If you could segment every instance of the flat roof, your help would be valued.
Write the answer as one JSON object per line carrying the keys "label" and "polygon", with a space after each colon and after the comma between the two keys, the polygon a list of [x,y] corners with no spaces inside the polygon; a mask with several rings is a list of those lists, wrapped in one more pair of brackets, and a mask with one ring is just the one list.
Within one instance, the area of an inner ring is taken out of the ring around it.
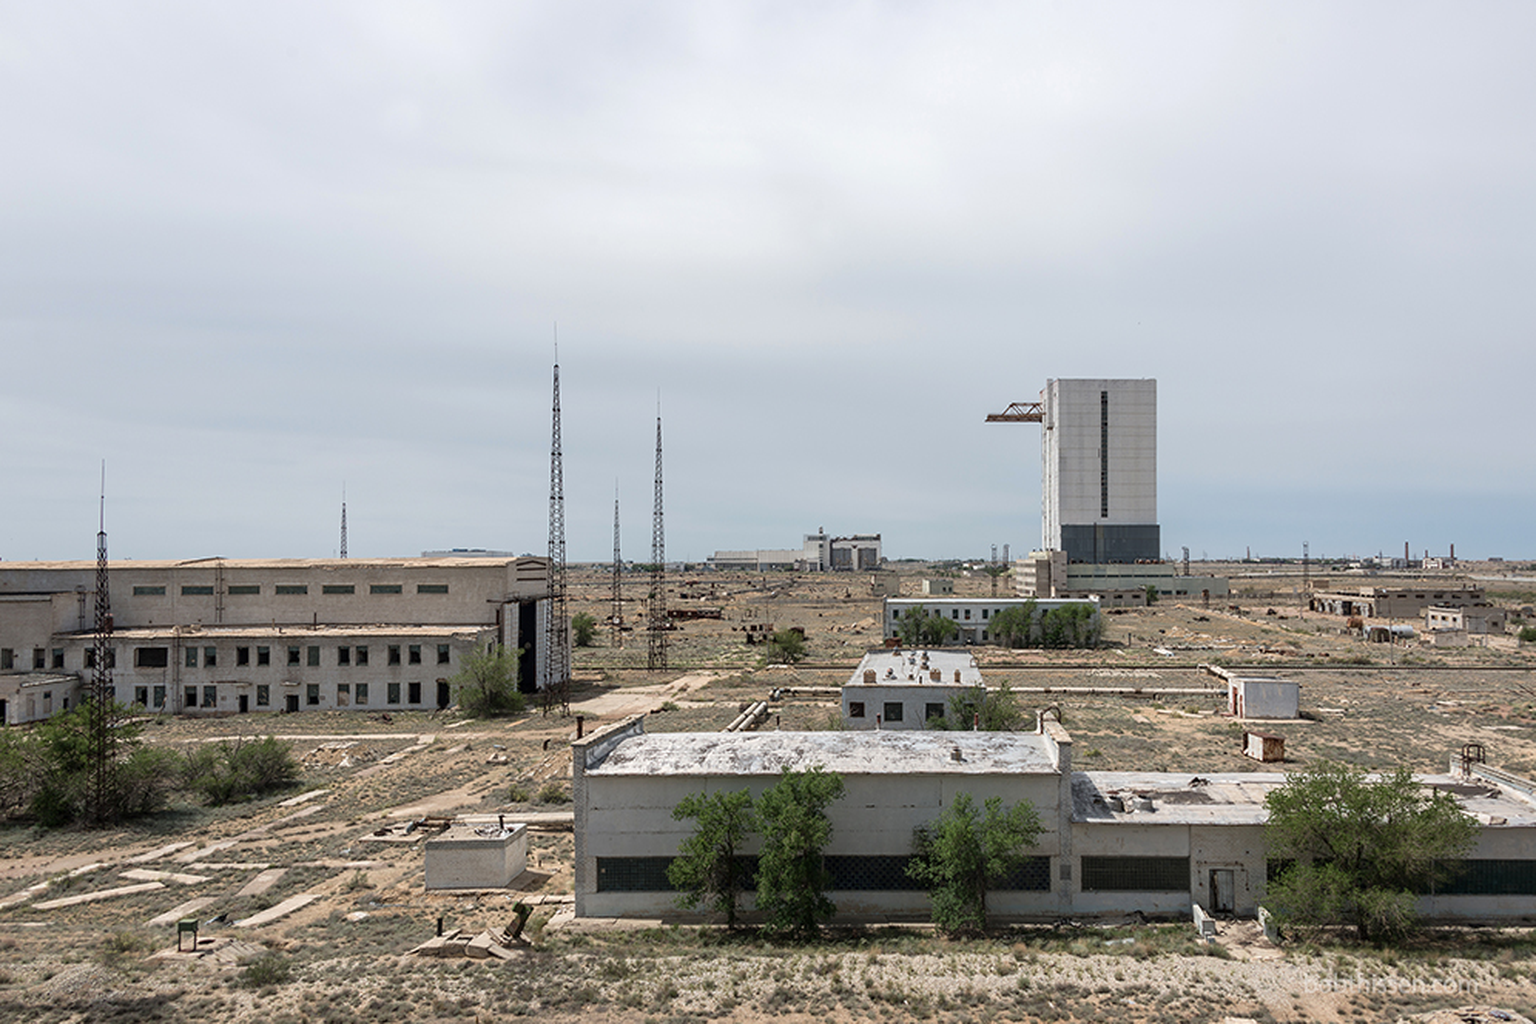
{"label": "flat roof", "polygon": [[[547,562],[546,558],[538,556],[466,556],[432,557],[320,559],[285,558],[253,559],[223,559],[216,557],[175,560],[143,560],[113,559],[109,561],[109,569],[123,571],[131,570],[214,569],[220,562],[225,570],[248,569],[303,569],[390,568],[417,569],[498,566],[526,561]],[[95,572],[95,560],[71,560],[67,561],[0,561],[0,572],[54,570]]]}
{"label": "flat roof", "polygon": [[[1288,774],[1272,772],[1211,773],[1205,774],[1144,772],[1074,772],[1072,779],[1072,821],[1098,824],[1173,825],[1215,824],[1232,825],[1260,825],[1268,819],[1264,801],[1269,791],[1285,783]],[[1536,806],[1490,782],[1447,775],[1415,775],[1422,785],[1452,794],[1464,811],[1486,826],[1536,827]],[[1135,797],[1150,797],[1155,810],[1133,810]],[[1110,799],[1120,797],[1125,810],[1115,810]]]}
{"label": "flat roof", "polygon": [[[406,625],[382,624],[365,624],[349,625],[332,623],[316,627],[305,624],[279,625],[275,627],[271,624],[202,626],[174,625],[116,629],[109,635],[113,641],[167,641],[178,638],[185,643],[217,640],[260,639],[274,642],[289,641],[297,643],[309,639],[370,636],[429,637],[476,633],[497,628],[492,624]],[[90,637],[92,633],[87,630],[71,635]]]}
{"label": "flat roof", "polygon": [[[906,730],[867,731],[643,734],[620,741],[597,765],[586,768],[587,776],[767,776],[819,766],[844,775],[1005,774],[1055,774],[1056,770],[1044,737],[1034,733],[961,732]],[[958,748],[962,759],[952,756]]]}
{"label": "flat roof", "polygon": [[[974,656],[968,651],[914,648],[872,650],[866,653],[846,684],[851,686],[904,684],[936,686],[974,686],[983,684],[980,668]],[[868,669],[876,672],[876,683],[864,684],[864,673]],[[930,671],[939,670],[941,678],[935,681],[930,678]],[[961,674],[958,683],[954,680],[957,671]],[[927,667],[923,666],[923,659],[927,658]]]}

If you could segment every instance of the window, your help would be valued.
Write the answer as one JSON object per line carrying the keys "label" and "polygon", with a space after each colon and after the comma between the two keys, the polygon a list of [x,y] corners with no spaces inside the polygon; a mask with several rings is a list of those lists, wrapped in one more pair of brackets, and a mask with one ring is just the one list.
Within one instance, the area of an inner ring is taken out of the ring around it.
{"label": "window", "polygon": [[247,646],[237,646],[236,651],[236,666],[248,666],[250,663],[250,648]]}
{"label": "window", "polygon": [[410,682],[407,689],[408,695],[408,704],[421,704],[421,682]]}
{"label": "window", "polygon": [[143,686],[136,686],[134,689],[134,704],[141,706],[147,706],[148,702],[148,688]]}
{"label": "window", "polygon": [[403,593],[403,584],[372,584],[370,587],[370,594],[381,595],[397,595]]}
{"label": "window", "polygon": [[983,621],[987,621],[989,617],[989,609],[983,608],[981,611],[981,617]]}
{"label": "window", "polygon": [[401,664],[400,645],[393,644],[388,646],[387,653],[387,663],[390,665],[397,665]]}
{"label": "window", "polygon": [[396,682],[387,683],[386,698],[388,704],[395,705],[399,705],[401,695],[400,684]]}
{"label": "window", "polygon": [[350,684],[344,683],[338,683],[336,689],[336,705],[339,707],[350,705]]}
{"label": "window", "polygon": [[449,589],[447,584],[418,584],[416,591],[419,594],[447,594]]}
{"label": "window", "polygon": [[446,644],[439,644],[437,647],[437,664],[444,665],[450,663],[450,645]]}
{"label": "window", "polygon": [[903,721],[903,704],[900,702],[884,702],[883,709],[884,722],[899,722]]}
{"label": "window", "polygon": [[968,621],[971,619],[971,609],[967,608],[964,611],[964,619]]}
{"label": "window", "polygon": [[368,703],[369,693],[369,684],[365,682],[355,684],[355,696],[357,705],[364,705]]}
{"label": "window", "polygon": [[217,664],[217,648],[212,646],[206,646],[203,650],[204,667],[215,667]]}
{"label": "window", "polygon": [[0,670],[10,670],[14,669],[14,651],[10,648],[0,648]]}
{"label": "window", "polygon": [[204,685],[202,688],[202,706],[212,708],[217,706],[217,687],[213,685]]}
{"label": "window", "polygon": [[248,596],[259,595],[261,589],[259,585],[232,585],[227,588],[227,594],[233,596]]}
{"label": "window", "polygon": [[290,596],[307,595],[308,591],[308,585],[279,584],[275,586],[275,593],[280,596]]}
{"label": "window", "polygon": [[647,857],[596,857],[597,877],[597,890],[601,892],[670,892],[675,890],[667,878],[667,869],[673,858],[666,856],[651,856]]}
{"label": "window", "polygon": [[65,667],[65,650],[62,648],[54,648],[52,651],[52,668],[55,670],[63,670]]}
{"label": "window", "polygon": [[166,701],[166,687],[163,685],[156,685],[151,688],[152,695],[153,707],[157,709],[164,709]]}
{"label": "window", "polygon": [[952,619],[959,620],[959,609],[952,609]]}
{"label": "window", "polygon": [[409,664],[421,664],[421,645],[417,644],[408,645],[408,660]]}
{"label": "window", "polygon": [[983,630],[981,637],[982,641],[985,642],[989,640],[988,630]]}
{"label": "window", "polygon": [[355,585],[349,584],[328,584],[322,586],[322,594],[331,595],[350,595],[355,593]]}
{"label": "window", "polygon": [[265,666],[270,665],[271,661],[270,656],[270,648],[266,646],[258,646],[256,650],[258,666]]}
{"label": "window", "polygon": [[1114,856],[1083,856],[1082,861],[1082,889],[1086,892],[1136,891],[1143,892],[1188,892],[1190,888],[1189,861],[1186,857]]}
{"label": "window", "polygon": [[141,647],[135,649],[135,668],[166,668],[169,664],[169,649],[165,647]]}
{"label": "window", "polygon": [[355,650],[354,663],[359,666],[368,666],[368,646],[358,645]]}
{"label": "window", "polygon": [[308,646],[306,661],[308,667],[320,667],[320,648],[318,645]]}
{"label": "window", "polygon": [[42,648],[35,648],[33,651],[33,670],[44,670],[46,667],[46,650]]}
{"label": "window", "polygon": [[306,703],[309,705],[318,705],[320,702],[320,689],[319,684],[312,684],[306,685]]}
{"label": "window", "polygon": [[182,596],[212,596],[214,592],[213,586],[209,585],[183,585],[180,590]]}
{"label": "window", "polygon": [[255,702],[257,706],[270,706],[270,688],[269,684],[256,684]]}
{"label": "window", "polygon": [[925,721],[929,721],[937,719],[943,720],[945,716],[945,707],[943,703],[931,702],[925,704]]}
{"label": "window", "polygon": [[133,596],[137,597],[142,596],[163,596],[166,592],[166,586],[140,585],[135,585],[132,590]]}
{"label": "window", "polygon": [[910,857],[902,855],[832,855],[824,858],[824,863],[831,877],[830,889],[836,891],[922,891],[925,885],[909,877],[906,870]]}
{"label": "window", "polygon": [[197,705],[197,688],[194,686],[189,686],[184,688],[184,708],[195,708]]}
{"label": "window", "polygon": [[849,718],[865,718],[865,703],[861,701],[849,701]]}
{"label": "window", "polygon": [[351,648],[348,646],[339,646],[337,650],[337,662],[338,666],[349,666],[351,663]]}
{"label": "window", "polygon": [[184,665],[188,668],[193,668],[197,667],[197,648],[190,646],[184,649]]}
{"label": "window", "polygon": [[301,664],[301,649],[297,646],[289,646],[287,649],[287,664],[290,666],[297,666]]}

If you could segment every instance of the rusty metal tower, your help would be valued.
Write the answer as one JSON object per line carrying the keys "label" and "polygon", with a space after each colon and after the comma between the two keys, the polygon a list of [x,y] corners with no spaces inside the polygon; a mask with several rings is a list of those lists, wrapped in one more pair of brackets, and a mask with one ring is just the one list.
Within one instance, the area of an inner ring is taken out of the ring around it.
{"label": "rusty metal tower", "polygon": [[339,559],[348,559],[347,522],[347,518],[345,492],[345,485],[342,492],[341,510]]}
{"label": "rusty metal tower", "polygon": [[620,523],[618,485],[616,481],[615,489],[612,578],[611,585],[611,610],[610,621],[612,632],[612,647],[622,647],[622,563],[620,545]]}
{"label": "rusty metal tower", "polygon": [[565,527],[558,348],[557,343],[553,375],[552,431],[549,508],[548,558],[550,586],[545,625],[546,667],[544,708],[545,714],[557,700],[563,714],[568,712],[571,656],[567,609],[566,550]]}
{"label": "rusty metal tower", "polygon": [[114,687],[112,681],[113,655],[111,640],[113,625],[110,603],[107,540],[104,524],[104,492],[105,468],[103,462],[97,545],[97,560],[94,609],[93,668],[89,698],[88,724],[89,756],[92,772],[92,792],[88,818],[93,823],[101,823],[111,817],[111,794],[114,763]]}
{"label": "rusty metal tower", "polygon": [[653,530],[648,611],[649,645],[647,667],[651,670],[665,670],[667,666],[667,615],[665,591],[665,564],[662,435],[662,420],[658,409],[656,438]]}

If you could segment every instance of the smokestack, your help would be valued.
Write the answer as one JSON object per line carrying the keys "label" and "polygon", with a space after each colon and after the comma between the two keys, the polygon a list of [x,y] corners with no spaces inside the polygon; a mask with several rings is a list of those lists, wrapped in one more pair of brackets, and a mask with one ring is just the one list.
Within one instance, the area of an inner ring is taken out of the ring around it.
{"label": "smokestack", "polygon": [[1409,542],[1405,541],[1404,549],[1405,553],[1404,558],[1405,563],[1411,561]]}
{"label": "smokestack", "polygon": [[1449,556],[1452,561],[1456,560],[1455,559],[1455,548],[1454,543],[1451,543],[1449,549]]}

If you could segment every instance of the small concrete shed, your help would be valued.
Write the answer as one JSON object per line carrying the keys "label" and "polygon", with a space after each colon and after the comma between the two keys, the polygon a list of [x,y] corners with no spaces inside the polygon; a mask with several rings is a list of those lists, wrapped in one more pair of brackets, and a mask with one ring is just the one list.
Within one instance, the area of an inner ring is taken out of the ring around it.
{"label": "small concrete shed", "polygon": [[425,843],[425,886],[428,890],[505,888],[527,868],[527,830],[524,824],[501,825],[492,823],[484,825],[456,824]]}

